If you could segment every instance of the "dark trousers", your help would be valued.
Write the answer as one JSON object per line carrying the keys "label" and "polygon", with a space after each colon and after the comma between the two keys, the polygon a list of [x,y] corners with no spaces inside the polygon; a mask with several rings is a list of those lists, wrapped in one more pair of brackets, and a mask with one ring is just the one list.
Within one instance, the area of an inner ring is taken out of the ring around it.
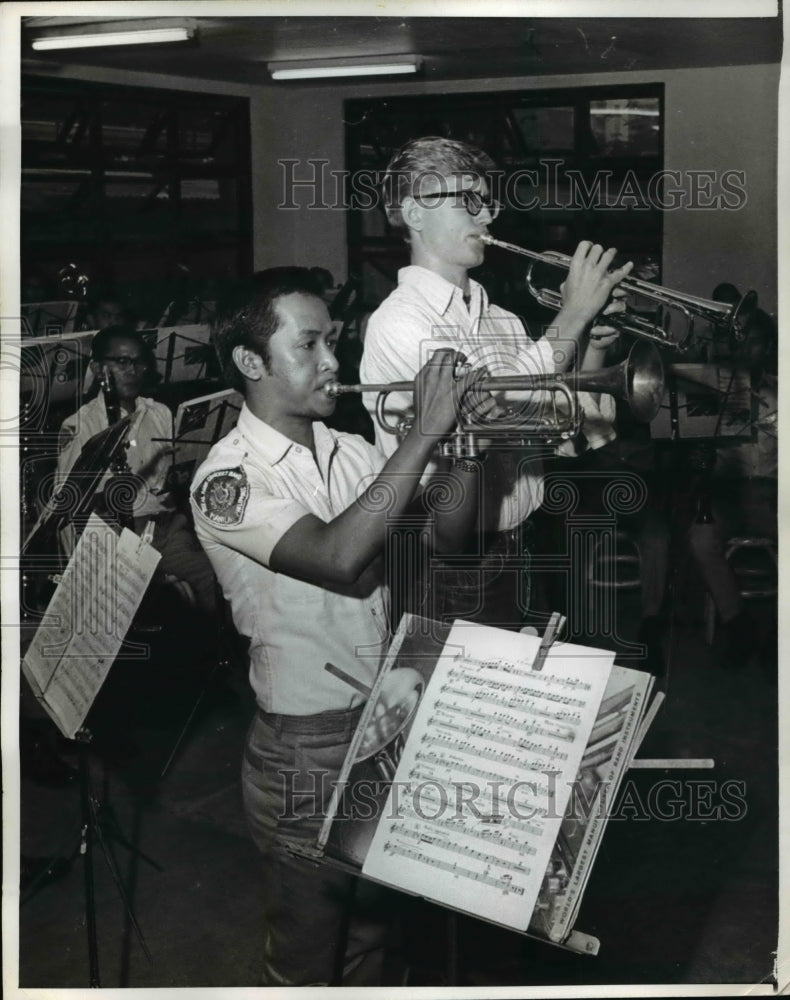
{"label": "dark trousers", "polygon": [[241,771],[245,810],[253,838],[263,857],[263,900],[265,924],[261,986],[326,985],[332,981],[339,952],[342,948],[342,983],[349,986],[372,986],[381,983],[385,941],[389,934],[395,894],[368,882],[293,855],[287,848],[314,847],[329,799],[360,714],[360,708],[300,717],[257,713],[250,727]]}

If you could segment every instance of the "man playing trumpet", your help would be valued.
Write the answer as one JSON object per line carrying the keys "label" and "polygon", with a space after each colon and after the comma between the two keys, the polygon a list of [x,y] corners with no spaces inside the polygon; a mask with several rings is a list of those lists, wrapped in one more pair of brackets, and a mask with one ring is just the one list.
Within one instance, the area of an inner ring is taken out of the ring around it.
{"label": "man playing trumpet", "polygon": [[[489,302],[485,291],[467,272],[483,262],[485,246],[481,239],[500,209],[490,196],[486,175],[496,168],[486,153],[464,143],[432,136],[409,142],[391,158],[383,181],[388,222],[409,244],[411,264],[398,273],[398,286],[369,318],[360,373],[362,383],[386,383],[413,378],[420,367],[425,349],[444,341],[463,351],[473,365],[484,365],[490,375],[535,375],[563,371],[572,365],[585,370],[602,368],[605,350],[615,336],[611,328],[599,328],[595,340],[586,337],[591,322],[606,306],[615,287],[631,271],[631,263],[609,272],[616,251],[582,241],[573,256],[563,290],[563,304],[551,325],[551,335],[532,342],[519,318]],[[473,553],[482,556],[478,571],[441,570],[439,586],[426,587],[411,605],[435,620],[463,617],[502,626],[520,627],[528,603],[521,597],[524,574],[502,571],[503,557],[521,555],[521,526],[543,500],[541,457],[537,452],[491,452],[483,469],[480,522],[482,536]],[[611,419],[602,418],[595,400],[587,396],[585,402],[587,446],[594,446],[612,437]],[[404,394],[392,394],[388,399],[387,422],[408,410],[412,399]],[[377,443],[389,454],[398,442],[377,427]],[[545,395],[532,393],[526,407],[545,407]],[[376,398],[366,394],[365,405],[373,412]],[[436,460],[427,469],[433,475],[443,466]],[[524,394],[504,398],[524,404]],[[615,302],[607,310],[620,309]]]}
{"label": "man playing trumpet", "polygon": [[[423,470],[438,440],[451,430],[468,399],[472,415],[485,415],[496,405],[475,383],[477,376],[454,377],[459,355],[447,345],[418,372],[415,386],[416,422],[398,449],[388,459],[360,436],[331,431],[322,421],[335,410],[331,391],[338,369],[335,348],[338,336],[314,276],[305,268],[287,267],[261,272],[236,286],[219,309],[213,333],[224,375],[246,397],[236,427],[213,447],[193,480],[192,499],[196,532],[212,563],[240,633],[250,639],[250,679],[259,708],[248,733],[242,773],[245,810],[255,842],[263,855],[265,932],[262,986],[325,985],[331,980],[349,890],[350,876],[293,857],[287,848],[314,846],[328,799],[359,719],[365,689],[373,684],[389,640],[382,556],[391,524],[410,508]],[[387,919],[374,887],[360,885],[343,964],[345,985],[376,985]],[[475,476],[456,469],[463,502],[434,515],[434,541],[439,547],[457,548],[472,525],[477,502]],[[351,685],[324,668],[329,661],[351,678]]]}

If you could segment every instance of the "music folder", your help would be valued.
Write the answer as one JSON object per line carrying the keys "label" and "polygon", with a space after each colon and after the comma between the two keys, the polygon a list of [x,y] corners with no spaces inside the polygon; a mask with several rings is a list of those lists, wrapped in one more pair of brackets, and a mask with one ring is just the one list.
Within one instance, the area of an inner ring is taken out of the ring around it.
{"label": "music folder", "polygon": [[537,637],[457,620],[450,626],[405,614],[364,708],[311,857],[433,902],[582,953],[597,954],[599,941],[573,927],[615,793],[644,733],[642,725],[653,685],[649,674],[615,665],[613,652],[555,641],[550,646]]}

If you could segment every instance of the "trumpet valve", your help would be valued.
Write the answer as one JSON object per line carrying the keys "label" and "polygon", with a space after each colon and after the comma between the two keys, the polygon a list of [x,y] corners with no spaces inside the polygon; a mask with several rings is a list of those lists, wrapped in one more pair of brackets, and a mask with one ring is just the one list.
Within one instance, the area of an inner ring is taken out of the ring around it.
{"label": "trumpet valve", "polygon": [[458,428],[449,439],[442,443],[440,449],[442,456],[454,459],[470,459],[479,457],[480,451],[480,443],[475,432]]}

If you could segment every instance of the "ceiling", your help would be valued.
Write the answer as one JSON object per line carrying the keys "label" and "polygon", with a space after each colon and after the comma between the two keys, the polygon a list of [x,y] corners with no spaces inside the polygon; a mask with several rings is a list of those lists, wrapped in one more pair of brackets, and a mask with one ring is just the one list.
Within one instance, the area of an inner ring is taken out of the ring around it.
{"label": "ceiling", "polygon": [[[35,53],[29,48],[30,33],[65,25],[74,28],[99,21],[88,17],[23,17],[22,69],[28,71],[57,72],[58,67],[100,67],[251,84],[269,83],[266,62],[282,60],[416,54],[424,56],[423,80],[443,80],[666,69],[688,67],[774,63],[781,61],[781,18],[674,19],[670,18],[472,18],[396,17],[231,16],[190,18],[198,28],[198,43]],[[132,19],[102,17],[101,24]],[[299,83],[277,83],[281,87],[306,86]],[[153,22],[169,22],[174,18],[158,18]],[[329,80],[323,86],[337,86],[337,81]]]}

